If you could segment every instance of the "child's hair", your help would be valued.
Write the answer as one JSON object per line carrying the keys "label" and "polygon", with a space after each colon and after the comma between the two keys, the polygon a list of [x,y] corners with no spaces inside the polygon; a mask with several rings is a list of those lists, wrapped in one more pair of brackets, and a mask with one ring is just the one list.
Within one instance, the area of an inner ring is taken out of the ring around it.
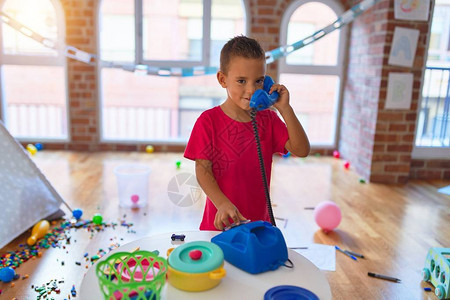
{"label": "child's hair", "polygon": [[228,68],[231,58],[236,57],[241,57],[255,59],[265,59],[265,53],[258,41],[254,39],[241,35],[233,38],[228,41],[223,47],[221,51],[220,58],[220,69],[225,75],[228,71]]}

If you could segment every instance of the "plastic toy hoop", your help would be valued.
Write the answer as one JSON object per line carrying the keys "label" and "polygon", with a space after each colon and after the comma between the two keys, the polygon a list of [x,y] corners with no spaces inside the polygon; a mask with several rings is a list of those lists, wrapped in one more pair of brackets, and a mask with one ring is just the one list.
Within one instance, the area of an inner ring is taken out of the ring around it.
{"label": "plastic toy hoop", "polygon": [[155,300],[160,299],[160,293],[166,281],[167,265],[167,260],[151,252],[142,250],[133,252],[118,252],[99,262],[96,267],[96,274],[104,299],[111,300],[119,300],[150,299]]}

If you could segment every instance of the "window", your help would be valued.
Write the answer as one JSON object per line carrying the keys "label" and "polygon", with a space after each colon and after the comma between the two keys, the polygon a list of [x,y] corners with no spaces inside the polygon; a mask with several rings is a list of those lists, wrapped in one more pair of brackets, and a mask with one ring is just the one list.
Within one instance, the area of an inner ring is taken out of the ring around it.
{"label": "window", "polygon": [[[11,134],[17,138],[37,141],[48,140],[67,140],[67,114],[65,56],[62,51],[49,48],[22,34],[5,23],[0,21],[0,68],[0,78],[2,111],[2,118]],[[61,46],[64,40],[63,11],[59,3],[51,0],[6,0],[1,8],[6,15]]]}
{"label": "window", "polygon": [[450,51],[449,47],[450,39],[450,5],[442,0],[437,0],[435,4],[430,32],[427,62],[422,87],[422,95],[419,107],[418,119],[416,127],[416,131],[415,146],[412,155],[416,158],[437,158],[442,157],[446,158],[450,157]]}
{"label": "window", "polygon": [[[245,17],[244,0],[141,0],[124,2],[119,0],[103,0],[100,9],[100,56],[103,61],[113,61],[117,63],[135,65],[143,64],[155,67],[175,67],[218,66],[221,47],[235,35],[245,34]],[[220,104],[226,97],[226,93],[217,82],[215,75],[184,77],[165,77],[155,76],[112,68],[103,63],[101,67],[101,107],[102,141],[117,141],[186,142],[197,118],[204,110]]]}
{"label": "window", "polygon": [[[290,89],[291,103],[297,115],[305,128],[312,146],[319,147],[335,147],[336,139],[336,131],[338,119],[338,111],[343,70],[343,48],[345,44],[345,27],[331,33],[319,40],[295,51],[280,60],[280,81]],[[292,44],[307,37],[322,28],[334,22],[343,11],[341,7],[333,1],[322,0],[318,1],[307,1],[301,0],[292,2],[283,16],[281,30],[280,45]]]}

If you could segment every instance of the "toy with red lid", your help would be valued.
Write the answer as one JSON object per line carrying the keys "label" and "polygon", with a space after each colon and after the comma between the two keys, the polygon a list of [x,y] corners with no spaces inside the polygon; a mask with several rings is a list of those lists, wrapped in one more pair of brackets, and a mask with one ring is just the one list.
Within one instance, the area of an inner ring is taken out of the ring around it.
{"label": "toy with red lid", "polygon": [[172,248],[168,250],[168,282],[173,286],[181,290],[196,292],[210,289],[218,285],[226,274],[224,267],[224,256],[222,250],[216,245],[210,242],[202,241],[195,241],[181,245],[176,248]]}

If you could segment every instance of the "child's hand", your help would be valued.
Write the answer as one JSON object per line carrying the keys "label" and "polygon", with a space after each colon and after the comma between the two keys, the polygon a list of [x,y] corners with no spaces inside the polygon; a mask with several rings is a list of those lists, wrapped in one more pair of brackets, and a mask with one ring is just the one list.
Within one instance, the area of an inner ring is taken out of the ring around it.
{"label": "child's hand", "polygon": [[273,90],[279,93],[279,97],[277,101],[275,102],[274,107],[278,110],[280,111],[284,109],[284,108],[288,108],[289,106],[290,95],[288,90],[284,85],[278,84],[274,83],[276,84],[273,84],[268,94],[272,94]]}
{"label": "child's hand", "polygon": [[226,227],[230,226],[230,219],[233,220],[233,223],[238,223],[241,221],[245,221],[246,219],[232,203],[228,201],[228,202],[224,203],[218,207],[217,208],[217,212],[215,216],[214,225],[218,230],[222,230]]}

